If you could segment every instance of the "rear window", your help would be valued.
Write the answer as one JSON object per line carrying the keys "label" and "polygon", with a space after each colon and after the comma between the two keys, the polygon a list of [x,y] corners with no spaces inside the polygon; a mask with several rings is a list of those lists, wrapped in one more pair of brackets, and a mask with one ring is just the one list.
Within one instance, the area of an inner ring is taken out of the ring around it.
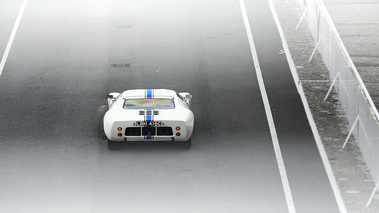
{"label": "rear window", "polygon": [[125,100],[123,108],[126,109],[173,109],[175,108],[173,99],[153,99],[141,98],[139,99],[125,99]]}

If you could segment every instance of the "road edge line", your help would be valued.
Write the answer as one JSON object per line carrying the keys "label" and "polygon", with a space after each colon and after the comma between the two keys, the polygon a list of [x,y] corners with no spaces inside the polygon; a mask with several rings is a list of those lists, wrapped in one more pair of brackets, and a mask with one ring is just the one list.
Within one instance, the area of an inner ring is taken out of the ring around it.
{"label": "road edge line", "polygon": [[239,0],[243,19],[248,39],[252,56],[257,77],[259,86],[261,93],[264,106],[268,123],[273,145],[281,179],[285,197],[287,203],[288,211],[291,213],[296,213],[296,211],[291,191],[286,170],[278,139],[274,121],[273,118],[270,105],[263,78],[254,41],[251,29],[248,18],[245,4],[244,0]]}
{"label": "road edge line", "polygon": [[307,101],[307,100],[297,73],[296,67],[294,63],[288,47],[288,45],[285,39],[284,33],[281,27],[276,11],[272,2],[272,0],[269,0],[270,7],[280,35],[282,41],[282,45],[284,49],[286,56],[293,78],[299,94],[303,103],[306,114],[310,125],[321,157],[331,186],[338,206],[341,213],[348,213],[343,200],[335,177],[330,163],[327,156],[325,149],[318,131]]}
{"label": "road edge line", "polygon": [[28,0],[23,0],[23,2],[20,9],[15,23],[9,39],[3,55],[2,59],[0,63],[0,78],[1,76],[6,62],[8,57],[14,40],[19,26],[25,9],[27,4]]}

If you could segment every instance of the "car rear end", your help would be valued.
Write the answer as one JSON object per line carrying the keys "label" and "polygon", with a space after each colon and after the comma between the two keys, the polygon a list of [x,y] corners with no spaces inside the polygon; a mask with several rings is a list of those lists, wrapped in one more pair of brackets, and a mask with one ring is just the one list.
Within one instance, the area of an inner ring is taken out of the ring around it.
{"label": "car rear end", "polygon": [[186,141],[190,138],[192,133],[192,129],[187,128],[185,121],[169,120],[150,121],[142,120],[137,120],[135,121],[116,121],[112,124],[111,131],[107,135],[108,139],[112,141],[138,142],[145,141],[156,141],[171,142]]}
{"label": "car rear end", "polygon": [[104,117],[104,131],[108,139],[108,147],[112,146],[116,147],[123,142],[141,142],[145,141],[152,142],[160,141],[169,142],[174,142],[178,144],[183,144],[188,143],[190,148],[190,141],[193,130],[194,122],[194,115],[187,105],[174,91],[166,90],[129,90],[119,95],[114,100],[114,96],[110,97],[110,108]]}

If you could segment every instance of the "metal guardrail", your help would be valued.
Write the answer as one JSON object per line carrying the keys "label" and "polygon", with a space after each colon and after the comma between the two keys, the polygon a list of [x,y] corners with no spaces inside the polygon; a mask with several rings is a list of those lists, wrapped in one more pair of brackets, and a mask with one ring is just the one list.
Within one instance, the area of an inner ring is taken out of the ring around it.
{"label": "metal guardrail", "polygon": [[342,107],[346,115],[350,127],[350,131],[342,147],[342,149],[346,146],[347,142],[351,135],[354,135],[362,153],[364,159],[372,175],[374,180],[377,184],[367,205],[369,205],[379,186],[379,114],[366,87],[359,74],[342,41],[330,16],[326,9],[322,0],[299,0],[303,14],[300,21],[305,18],[316,44],[315,51],[318,50],[321,55],[324,62],[329,71],[332,84],[325,99],[327,98],[332,88],[334,87]]}

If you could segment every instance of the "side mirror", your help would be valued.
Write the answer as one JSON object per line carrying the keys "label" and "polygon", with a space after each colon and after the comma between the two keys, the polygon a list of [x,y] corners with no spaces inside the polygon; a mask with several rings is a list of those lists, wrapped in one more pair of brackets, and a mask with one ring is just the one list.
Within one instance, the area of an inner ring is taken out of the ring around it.
{"label": "side mirror", "polygon": [[183,98],[186,103],[189,109],[191,103],[192,95],[186,92],[182,92],[184,93],[179,93],[179,95]]}
{"label": "side mirror", "polygon": [[110,92],[107,96],[107,98],[112,99],[113,99],[117,98],[120,94],[121,93],[113,92],[111,94]]}
{"label": "side mirror", "polygon": [[110,107],[112,104],[117,98],[120,94],[121,93],[113,92],[109,94],[108,93],[107,98],[108,106]]}

